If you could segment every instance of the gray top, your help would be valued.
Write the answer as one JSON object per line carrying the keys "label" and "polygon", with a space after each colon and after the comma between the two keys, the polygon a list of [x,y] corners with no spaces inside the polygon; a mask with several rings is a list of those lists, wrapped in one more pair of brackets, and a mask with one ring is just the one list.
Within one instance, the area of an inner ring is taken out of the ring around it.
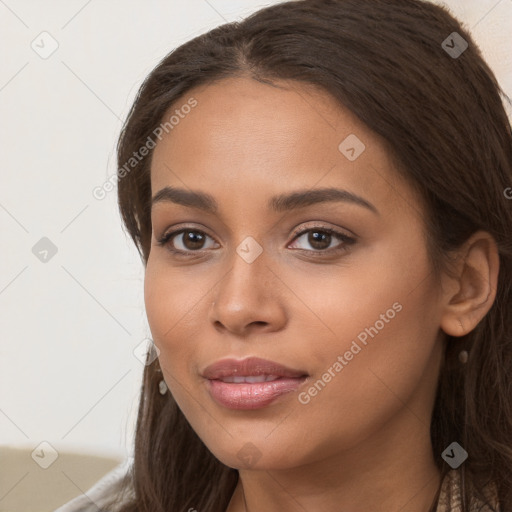
{"label": "gray top", "polygon": [[121,463],[103,477],[84,493],[58,508],[53,512],[115,512],[102,508],[110,500],[117,495],[121,496],[121,485],[130,467],[133,463],[133,456],[129,456]]}

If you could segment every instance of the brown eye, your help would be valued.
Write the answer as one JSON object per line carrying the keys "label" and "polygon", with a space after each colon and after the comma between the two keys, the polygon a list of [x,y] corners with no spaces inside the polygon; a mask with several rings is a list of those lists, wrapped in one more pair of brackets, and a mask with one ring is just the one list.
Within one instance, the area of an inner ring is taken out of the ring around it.
{"label": "brown eye", "polygon": [[204,235],[198,232],[189,230],[186,230],[182,232],[183,235],[182,242],[186,249],[193,250],[201,249],[204,244],[205,239]]}
{"label": "brown eye", "polygon": [[176,253],[199,252],[210,247],[204,247],[208,239],[213,240],[213,239],[203,232],[195,229],[181,229],[179,230],[170,232],[164,235],[158,242],[159,245],[168,247],[169,250]]}
{"label": "brown eye", "polygon": [[[313,227],[298,233],[294,240],[293,244],[296,245],[299,240],[303,239],[304,244],[310,247],[291,247],[312,253],[327,254],[333,252],[348,250],[348,247],[356,242],[356,239],[330,228],[315,228]],[[337,240],[338,238],[338,244],[330,245]]]}
{"label": "brown eye", "polygon": [[310,231],[308,235],[308,243],[313,247],[320,250],[329,248],[332,237],[332,234],[326,233],[319,231]]}

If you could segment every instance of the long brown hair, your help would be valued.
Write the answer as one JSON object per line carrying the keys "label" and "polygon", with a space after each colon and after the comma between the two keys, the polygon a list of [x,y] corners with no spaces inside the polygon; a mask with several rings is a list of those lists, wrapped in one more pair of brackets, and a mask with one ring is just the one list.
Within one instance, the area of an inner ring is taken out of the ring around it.
{"label": "long brown hair", "polygon": [[[501,98],[507,98],[470,35],[446,8],[420,0],[296,0],[269,6],[238,22],[225,24],[193,39],[170,52],[145,79],[132,106],[118,142],[118,200],[123,221],[146,265],[150,250],[152,226],[150,216],[151,185],[150,180],[151,152],[137,163],[129,160],[154,138],[170,107],[188,103],[192,88],[228,77],[247,76],[266,83],[283,80],[314,84],[331,95],[386,141],[398,171],[424,198],[428,248],[435,277],[449,270],[447,255],[480,228],[492,234],[498,246],[500,267],[497,294],[490,311],[472,332],[460,338],[448,336],[431,423],[433,454],[443,477],[450,468],[440,455],[455,440],[470,454],[464,465],[466,481],[463,491],[465,502],[470,504],[470,493],[479,493],[489,481],[496,483],[502,512],[512,512],[512,243],[512,203],[506,191],[512,184],[512,132]],[[123,512],[167,512],[174,511],[225,512],[238,480],[238,472],[216,459],[190,426],[170,393],[160,395],[158,385],[162,377],[157,360],[145,367],[136,429],[134,462],[125,484],[133,489],[133,499],[122,507]],[[456,358],[462,347],[470,351],[469,361],[462,366]]]}

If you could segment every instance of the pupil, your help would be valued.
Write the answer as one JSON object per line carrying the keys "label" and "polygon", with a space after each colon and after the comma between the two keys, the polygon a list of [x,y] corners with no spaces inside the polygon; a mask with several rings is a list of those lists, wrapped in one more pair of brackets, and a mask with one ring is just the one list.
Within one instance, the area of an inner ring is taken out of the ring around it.
{"label": "pupil", "polygon": [[[314,232],[310,232],[308,242],[314,247],[318,249],[324,249],[330,246],[330,239],[331,235],[327,233],[316,232],[312,231]],[[325,242],[327,239],[327,245]],[[320,244],[320,246],[317,245]]]}
{"label": "pupil", "polygon": [[202,235],[192,231],[185,231],[186,236],[185,237],[185,246],[189,249],[194,249],[201,248],[203,241],[203,237]]}

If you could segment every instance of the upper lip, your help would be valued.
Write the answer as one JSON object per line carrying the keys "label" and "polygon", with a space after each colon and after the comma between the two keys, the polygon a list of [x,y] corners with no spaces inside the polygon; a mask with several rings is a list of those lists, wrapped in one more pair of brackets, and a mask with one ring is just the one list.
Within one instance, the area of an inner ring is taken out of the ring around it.
{"label": "upper lip", "polygon": [[202,372],[202,376],[208,379],[213,380],[233,376],[249,376],[272,375],[283,377],[294,378],[307,376],[307,372],[301,370],[291,369],[276,362],[255,357],[252,357],[241,360],[231,358],[220,360],[210,365]]}

